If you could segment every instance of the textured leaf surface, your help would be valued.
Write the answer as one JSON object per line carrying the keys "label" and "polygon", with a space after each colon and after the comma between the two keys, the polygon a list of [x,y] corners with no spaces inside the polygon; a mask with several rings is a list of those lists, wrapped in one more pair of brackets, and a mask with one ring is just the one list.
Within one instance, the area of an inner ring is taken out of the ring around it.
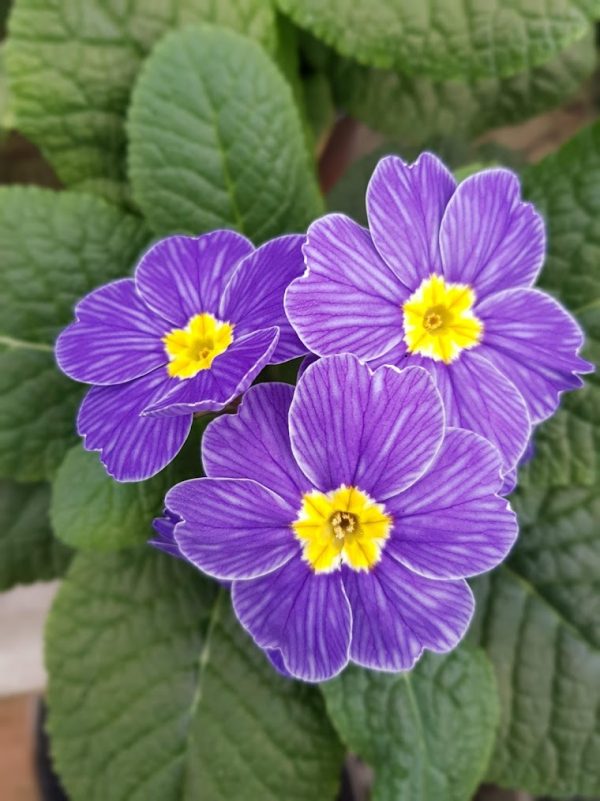
{"label": "textured leaf surface", "polygon": [[83,388],[58,373],[54,363],[53,342],[60,329],[72,319],[73,307],[77,300],[103,282],[124,275],[129,269],[148,236],[143,223],[96,198],[75,193],[58,193],[48,190],[12,187],[0,189],[0,269],[2,280],[0,299],[0,475],[33,482],[50,477],[62,460],[67,450],[75,441],[75,413]]}
{"label": "textured leaf surface", "polygon": [[321,201],[309,161],[299,115],[293,101],[291,89],[266,53],[255,43],[223,28],[203,26],[169,34],[153,51],[134,90],[129,123],[130,145],[130,175],[135,199],[154,230],[160,234],[176,231],[196,233],[221,227],[235,228],[258,243],[286,231],[302,231],[321,210]]}
{"label": "textured leaf surface", "polygon": [[397,801],[404,798],[413,801],[462,801],[471,797],[485,771],[493,744],[498,716],[498,703],[493,671],[484,653],[479,649],[464,646],[447,656],[427,654],[409,673],[388,674],[371,671],[352,666],[335,679],[322,685],[328,711],[342,739],[350,749],[372,765],[376,774],[373,801]]}
{"label": "textured leaf surface", "polygon": [[124,122],[131,89],[142,62],[156,41],[169,29],[194,22],[211,21],[234,28],[274,49],[275,43],[274,15],[270,3],[259,0],[134,0],[119,4],[111,0],[16,0],[10,23],[8,66],[18,128],[39,146],[65,183],[113,197],[123,197],[125,190],[125,159],[126,141]]}
{"label": "textured leaf surface", "polygon": [[363,67],[349,60],[333,60],[330,68],[338,104],[355,117],[388,136],[400,138],[403,143],[423,145],[439,137],[473,137],[493,127],[517,123],[559,104],[575,93],[582,83],[593,72],[596,62],[594,34],[590,31],[583,40],[572,45],[550,61],[540,66],[526,68],[514,76],[505,78],[491,77],[460,81],[436,80],[423,75],[411,76],[396,72]]}
{"label": "textured leaf surface", "polygon": [[72,801],[198,801],[325,801],[334,797],[342,756],[340,745],[326,717],[318,690],[280,678],[233,618],[226,593],[177,560],[145,550],[118,554],[77,556],[50,615],[47,631],[47,665],[49,669],[49,724],[54,760]]}
{"label": "textured leaf surface", "polygon": [[478,0],[465,3],[458,0],[430,0],[418,4],[410,0],[277,0],[279,7],[297,23],[345,55],[365,64],[412,73],[424,73],[443,79],[451,77],[513,74],[529,66],[543,63],[568,45],[584,36],[589,24],[599,12],[598,0],[555,0],[550,4],[541,0],[512,0],[500,3]]}
{"label": "textured leaf surface", "polygon": [[50,496],[50,486],[44,483],[23,484],[8,480],[0,480],[0,591],[6,590],[16,584],[24,584],[53,578],[60,575],[66,568],[70,558],[70,551],[53,537],[48,515]]}
{"label": "textured leaf surface", "polygon": [[[484,645],[495,666],[502,703],[501,728],[488,778],[503,785],[525,788],[536,794],[595,796],[600,792],[600,457],[600,385],[597,375],[590,377],[584,390],[566,396],[555,419],[541,426],[535,440],[537,455],[520,474],[520,487],[511,499],[519,515],[522,534],[506,567],[476,582],[479,610],[472,634]],[[541,283],[571,307],[586,329],[588,337],[587,356],[598,359],[600,337],[600,125],[595,125],[572,140],[562,151],[529,170],[525,177],[525,190],[545,214],[549,231],[549,254]]]}

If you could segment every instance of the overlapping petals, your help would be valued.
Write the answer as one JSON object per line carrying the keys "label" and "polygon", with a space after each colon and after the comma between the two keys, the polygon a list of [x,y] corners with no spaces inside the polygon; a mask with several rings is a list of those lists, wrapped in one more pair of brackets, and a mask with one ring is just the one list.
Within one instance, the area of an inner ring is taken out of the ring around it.
{"label": "overlapping petals", "polygon": [[[503,559],[516,537],[516,520],[505,499],[497,495],[502,483],[499,455],[487,441],[470,432],[445,429],[441,400],[431,377],[424,370],[383,367],[373,371],[348,354],[323,358],[308,367],[300,379],[294,396],[286,385],[257,385],[249,391],[236,416],[220,417],[209,424],[203,442],[203,462],[208,477],[178,485],[167,495],[167,507],[177,518],[173,538],[184,557],[218,579],[232,579],[233,603],[237,616],[279,671],[308,681],[322,681],[338,673],[349,660],[382,670],[408,670],[424,650],[446,651],[455,646],[468,627],[474,602],[463,577],[486,571]],[[308,561],[293,528],[305,498],[315,492],[332,493],[343,486],[352,486],[370,498],[392,522],[379,558],[367,570],[346,564],[321,572]]]}

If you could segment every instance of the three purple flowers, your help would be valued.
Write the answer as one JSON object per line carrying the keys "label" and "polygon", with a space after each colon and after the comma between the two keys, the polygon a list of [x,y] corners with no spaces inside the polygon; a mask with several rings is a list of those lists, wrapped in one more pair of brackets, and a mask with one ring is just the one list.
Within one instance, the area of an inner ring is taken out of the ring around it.
{"label": "three purple flowers", "polygon": [[[493,568],[506,556],[517,534],[516,518],[502,494],[527,446],[533,426],[554,413],[562,391],[575,388],[591,366],[577,355],[584,339],[578,325],[554,299],[532,287],[545,255],[544,225],[534,208],[521,200],[518,178],[506,170],[487,170],[457,184],[438,158],[426,153],[411,167],[395,156],[378,164],[367,190],[368,231],[343,215],[330,214],[314,222],[306,235],[282,236],[256,249],[237,233],[222,230],[198,237],[172,236],[153,246],[141,259],[134,276],[97,289],[77,305],[75,322],[60,335],[56,348],[58,364],[72,378],[93,384],[80,409],[77,426],[87,449],[99,450],[107,471],[118,480],[141,480],[161,470],[175,456],[188,435],[194,414],[222,410],[243,394],[237,414],[223,414],[208,425],[202,441],[205,477],[178,484],[166,496],[167,517],[158,522],[157,546],[186,559],[211,576],[231,583],[235,614],[280,672],[309,681],[323,681],[337,674],[350,661],[379,670],[408,670],[424,650],[448,651],[466,632],[474,604],[465,578]],[[250,386],[263,367],[309,353],[319,360],[305,369],[296,388],[275,382]]]}

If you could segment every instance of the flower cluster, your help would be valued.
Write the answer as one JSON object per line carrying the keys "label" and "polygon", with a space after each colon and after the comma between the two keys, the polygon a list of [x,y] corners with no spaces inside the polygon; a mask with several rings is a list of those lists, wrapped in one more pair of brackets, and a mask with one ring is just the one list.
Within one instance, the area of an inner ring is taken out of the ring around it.
{"label": "flower cluster", "polygon": [[[107,471],[119,480],[141,480],[161,470],[179,452],[196,414],[222,410],[243,394],[237,413],[220,415],[207,426],[202,443],[203,477],[178,484],[167,493],[165,517],[155,522],[155,546],[230,584],[235,614],[279,672],[308,681],[323,681],[339,673],[350,660],[371,669],[408,670],[425,649],[445,653],[463,637],[473,612],[473,599],[465,578],[494,568],[507,555],[517,535],[516,518],[504,496],[530,443],[532,427],[554,413],[562,391],[575,388],[591,366],[577,355],[583,339],[578,325],[554,299],[532,287],[545,256],[544,225],[534,208],[521,200],[518,179],[507,170],[488,170],[457,183],[437,158],[425,153],[412,167],[392,156],[378,164],[367,191],[368,231],[339,213],[320,218],[302,235],[283,236],[256,249],[238,233],[219,231],[197,237],[172,236],[153,246],[141,259],[134,276],[98,289],[78,304],[75,322],[60,335],[56,350],[58,363],[68,375],[93,385],[82,405],[77,423],[87,449],[99,450]],[[270,382],[250,386],[264,366],[308,354],[296,386]]]}

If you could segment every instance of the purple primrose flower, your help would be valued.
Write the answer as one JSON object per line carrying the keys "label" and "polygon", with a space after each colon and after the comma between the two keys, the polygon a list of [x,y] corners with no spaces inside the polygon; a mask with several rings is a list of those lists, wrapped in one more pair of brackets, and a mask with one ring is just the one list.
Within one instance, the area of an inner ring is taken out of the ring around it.
{"label": "purple primrose flower", "polygon": [[374,371],[350,354],[324,358],[307,367],[296,388],[278,383],[259,384],[248,390],[236,415],[224,415],[208,424],[203,440],[203,461],[207,477],[182,482],[167,493],[166,506],[178,520],[168,539],[188,561],[220,581],[232,581],[233,605],[239,620],[280,671],[307,681],[323,681],[335,675],[351,660],[366,667],[393,671],[410,669],[425,648],[441,653],[452,649],[464,634],[473,613],[473,596],[464,578],[493,568],[505,557],[517,534],[517,522],[506,500],[497,495],[501,485],[500,456],[492,444],[473,432],[445,427],[443,402],[429,374],[421,368],[380,367]]}
{"label": "purple primrose flower", "polygon": [[341,214],[329,214],[310,225],[304,249],[306,272],[289,286],[284,303],[289,319],[305,345],[320,356],[349,351],[371,365],[422,366],[432,374],[444,401],[448,424],[475,431],[492,441],[501,452],[505,473],[515,467],[525,449],[532,426],[550,416],[557,408],[560,392],[581,386],[578,375],[593,368],[577,354],[584,338],[578,325],[556,300],[532,287],[545,257],[544,223],[531,204],[522,202],[518,177],[504,169],[490,169],[469,177],[459,185],[436,156],[425,153],[410,167],[397,157],[386,157],[377,164],[366,194],[369,231]]}
{"label": "purple primrose flower", "polygon": [[282,362],[307,352],[287,321],[283,308],[283,292],[291,280],[302,273],[301,235],[283,236],[255,249],[247,239],[233,231],[221,230],[197,237],[173,236],[158,242],[145,253],[135,270],[135,278],[118,280],[94,291],[81,300],[75,310],[76,321],[64,330],[56,343],[56,358],[63,372],[78,381],[93,384],[80,407],[77,424],[87,450],[98,450],[108,473],[119,481],[138,481],[156,474],[175,457],[189,433],[194,413],[220,410],[247,389],[265,364]]}

